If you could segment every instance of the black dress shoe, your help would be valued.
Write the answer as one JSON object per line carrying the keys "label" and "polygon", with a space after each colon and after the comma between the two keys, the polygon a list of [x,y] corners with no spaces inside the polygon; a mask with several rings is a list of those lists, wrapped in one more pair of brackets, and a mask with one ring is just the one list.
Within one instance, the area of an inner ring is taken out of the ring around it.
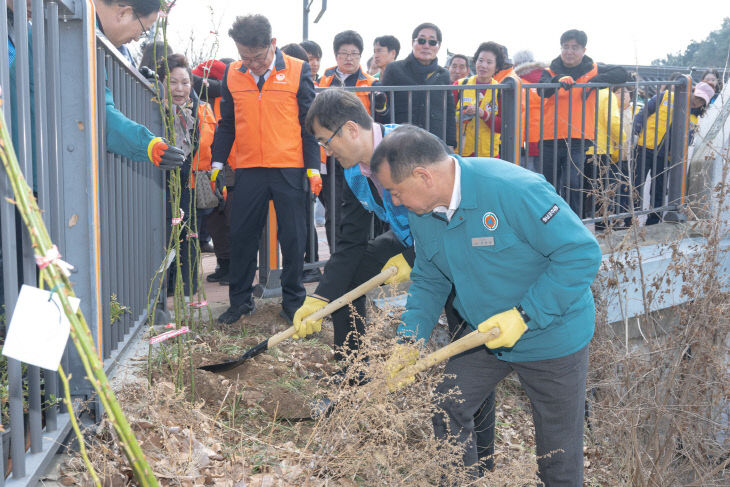
{"label": "black dress shoe", "polygon": [[209,241],[201,242],[200,244],[200,248],[201,252],[208,253],[213,253],[214,251],[214,246],[211,240],[207,240]]}
{"label": "black dress shoe", "polygon": [[303,272],[303,276],[302,283],[308,283],[317,282],[321,280],[322,275],[319,269],[315,268],[316,269],[308,269]]}
{"label": "black dress shoe", "polygon": [[243,316],[248,316],[254,313],[255,309],[255,304],[252,298],[250,303],[246,304],[236,307],[231,306],[223,313],[218,317],[218,322],[222,324],[231,324],[236,322]]}
{"label": "black dress shoe", "polygon": [[213,273],[212,273],[205,278],[209,282],[220,282],[224,278],[228,279],[228,275],[230,263],[230,259],[218,259],[218,265]]}

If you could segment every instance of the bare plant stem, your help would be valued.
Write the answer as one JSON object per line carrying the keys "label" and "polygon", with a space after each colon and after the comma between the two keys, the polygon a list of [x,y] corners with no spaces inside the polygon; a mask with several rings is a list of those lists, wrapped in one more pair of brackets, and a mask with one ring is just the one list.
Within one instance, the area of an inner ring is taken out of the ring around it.
{"label": "bare plant stem", "polygon": [[[56,289],[64,311],[71,324],[71,337],[77,349],[88,378],[98,394],[101,401],[109,416],[109,420],[117,433],[120,445],[129,462],[135,477],[141,486],[158,486],[157,481],[117,400],[110,385],[88,326],[81,311],[74,313],[69,302],[69,297],[74,295],[71,282],[55,264],[44,268],[44,277],[51,287]],[[35,254],[45,255],[54,246],[42,219],[41,213],[33,194],[21,172],[4,117],[0,117],[0,158],[13,188],[16,206],[28,230]]]}
{"label": "bare plant stem", "polygon": [[97,487],[101,487],[101,483],[90,460],[89,460],[85,445],[84,439],[76,418],[70,393],[70,389],[69,382],[70,376],[67,377],[62,367],[59,365],[58,372],[64,386],[64,403],[66,404],[71,424],[77,438],[79,445],[79,452],[94,483]]}

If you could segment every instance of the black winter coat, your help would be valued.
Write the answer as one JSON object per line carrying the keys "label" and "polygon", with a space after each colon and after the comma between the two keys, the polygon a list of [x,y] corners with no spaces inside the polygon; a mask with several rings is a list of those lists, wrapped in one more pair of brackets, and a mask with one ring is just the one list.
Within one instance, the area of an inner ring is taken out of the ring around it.
{"label": "black winter coat", "polygon": [[[437,66],[435,71],[427,77],[419,76],[419,63],[411,53],[406,59],[389,63],[381,77],[380,83],[389,98],[388,110],[383,114],[376,115],[376,121],[383,123],[391,123],[390,109],[394,111],[394,122],[400,124],[409,123],[408,103],[408,92],[394,92],[392,98],[386,87],[390,86],[423,85],[451,85],[449,73],[447,69]],[[456,136],[455,105],[451,90],[428,92],[430,97],[429,115],[427,127],[426,108],[427,91],[412,91],[412,115],[410,123],[425,129],[445,141],[447,145],[454,147],[457,141]],[[446,100],[446,111],[444,114],[444,96]]]}

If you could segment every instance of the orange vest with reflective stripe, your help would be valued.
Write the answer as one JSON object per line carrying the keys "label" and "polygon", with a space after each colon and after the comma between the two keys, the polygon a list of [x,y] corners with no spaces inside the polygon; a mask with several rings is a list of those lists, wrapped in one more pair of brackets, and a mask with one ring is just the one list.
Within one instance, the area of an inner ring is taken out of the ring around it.
{"label": "orange vest with reflective stripe", "polygon": [[[545,100],[543,128],[543,139],[548,140],[573,138],[593,140],[595,136],[595,115],[596,93],[595,89],[583,88],[573,88],[569,90],[558,88],[553,96]],[[577,83],[585,83],[597,75],[597,65],[593,63],[592,69],[574,81]],[[557,136],[555,132],[555,101],[557,97],[558,102],[557,119]],[[553,76],[557,75],[550,68],[546,70]],[[583,94],[585,90],[585,109],[584,111]],[[570,105],[572,98],[572,108]]]}
{"label": "orange vest with reflective stripe", "polygon": [[282,70],[274,70],[269,74],[260,93],[252,75],[246,69],[242,72],[242,61],[236,61],[229,66],[226,82],[233,99],[235,119],[235,139],[236,157],[231,167],[235,169],[257,167],[280,168],[304,168],[301,132],[297,94],[299,89],[302,61],[283,54],[286,67]]}
{"label": "orange vest with reflective stripe", "polygon": [[197,130],[198,134],[197,149],[191,161],[191,172],[189,180],[189,187],[195,187],[194,175],[194,171],[200,170],[209,171],[211,168],[211,147],[217,125],[215,116],[209,105],[201,101],[198,106],[197,117]]}
{"label": "orange vest with reflective stripe", "polygon": [[[318,86],[321,87],[329,87],[334,79],[338,75],[336,74],[337,66],[326,69],[324,75],[320,78]],[[367,86],[372,86],[376,79],[370,75],[366,73],[360,68],[357,74],[358,78],[355,84],[356,87]],[[365,107],[369,115],[371,112],[370,97],[370,93],[366,92],[355,92]]]}

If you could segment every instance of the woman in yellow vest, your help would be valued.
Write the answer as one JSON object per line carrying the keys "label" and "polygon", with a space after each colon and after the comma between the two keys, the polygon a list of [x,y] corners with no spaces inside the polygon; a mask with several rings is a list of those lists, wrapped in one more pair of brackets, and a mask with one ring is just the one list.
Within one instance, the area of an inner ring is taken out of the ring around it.
{"label": "woman in yellow vest", "polygon": [[[456,108],[456,118],[459,129],[459,137],[457,151],[461,156],[499,157],[499,152],[501,125],[499,94],[496,89],[485,89],[473,90],[465,89],[460,96]],[[502,46],[494,42],[486,42],[479,45],[474,57],[477,75],[459,81],[459,85],[474,85],[499,84],[493,77],[501,68],[505,61]]]}
{"label": "woman in yellow vest", "polygon": [[[651,208],[659,208],[663,206],[667,187],[664,176],[668,169],[668,160],[671,149],[670,144],[671,140],[665,136],[670,133],[673,118],[674,98],[674,87],[670,86],[650,99],[634,119],[633,132],[637,137],[637,144],[635,148],[633,175],[633,186],[638,192],[638,196],[635,200],[637,209],[642,209],[641,196],[648,175],[651,171]],[[691,144],[693,129],[711,101],[714,91],[711,86],[701,81],[694,89],[690,102],[690,124],[688,144]],[[646,226],[661,222],[660,212],[652,212],[647,217]]]}

